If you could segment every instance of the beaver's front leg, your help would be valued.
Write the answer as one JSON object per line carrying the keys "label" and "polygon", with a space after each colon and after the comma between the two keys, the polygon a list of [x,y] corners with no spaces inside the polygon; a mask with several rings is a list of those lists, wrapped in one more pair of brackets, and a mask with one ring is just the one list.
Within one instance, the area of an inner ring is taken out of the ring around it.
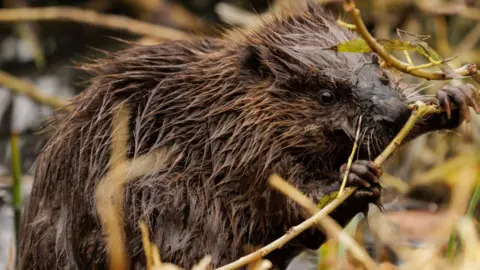
{"label": "beaver's front leg", "polygon": [[[379,178],[381,174],[381,169],[371,161],[365,160],[355,160],[352,165],[347,180],[346,187],[357,187],[356,191],[331,213],[331,217],[335,219],[341,226],[345,226],[354,216],[360,212],[365,212],[368,208],[368,203],[380,204],[381,191],[381,187],[379,183]],[[344,164],[340,169],[339,181],[331,187],[332,191],[338,191],[344,176],[348,164]]]}
{"label": "beaver's front leg", "polygon": [[[357,187],[356,191],[332,212],[330,216],[338,222],[343,227],[357,214],[361,212],[365,212],[368,208],[369,203],[379,204],[381,195],[381,187],[379,183],[379,178],[382,171],[372,161],[364,160],[355,160],[352,165],[348,176],[346,186],[349,187]],[[347,166],[345,163],[340,169],[337,180],[326,189],[325,196],[339,190],[344,177]],[[317,249],[325,240],[325,236],[318,232],[315,237],[308,238],[304,243],[308,249]]]}
{"label": "beaver's front leg", "polygon": [[[454,86],[446,85],[437,92],[435,102],[446,111],[440,114],[430,115],[416,124],[420,128],[415,129],[409,137],[409,139],[430,131],[446,129],[452,129],[456,128],[462,124],[464,120],[468,122],[472,119],[471,118],[469,107],[472,107],[474,111],[478,114],[480,113],[479,99],[480,95],[479,91],[471,84],[464,84],[466,85]],[[452,104],[457,105],[456,109],[452,109]]]}

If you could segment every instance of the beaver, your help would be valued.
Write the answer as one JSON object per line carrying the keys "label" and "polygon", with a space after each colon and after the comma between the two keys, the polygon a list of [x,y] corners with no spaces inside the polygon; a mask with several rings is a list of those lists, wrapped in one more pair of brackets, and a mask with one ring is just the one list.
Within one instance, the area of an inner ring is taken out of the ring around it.
{"label": "beaver", "polygon": [[[131,269],[144,269],[145,261],[138,225],[141,219],[147,222],[154,244],[158,246],[162,260],[188,269],[206,255],[211,255],[213,267],[224,265],[242,256],[244,246],[262,246],[279,237],[304,219],[301,208],[286,197],[268,187],[267,177],[276,172],[317,202],[325,195],[339,188],[346,162],[352,148],[357,122],[362,116],[360,149],[348,179],[348,185],[360,188],[330,215],[343,227],[354,216],[379,200],[382,191],[378,183],[379,169],[371,161],[392,139],[409,117],[408,102],[425,98],[415,94],[414,87],[404,88],[380,67],[378,59],[372,54],[341,53],[324,49],[357,37],[355,33],[336,24],[334,18],[321,6],[310,4],[307,9],[282,15],[268,21],[259,29],[221,37],[171,41],[152,46],[136,46],[112,53],[88,67],[95,75],[87,89],[73,101],[74,111],[57,121],[53,135],[38,157],[32,194],[25,210],[20,249],[20,269],[106,269],[108,264],[103,230],[95,206],[95,188],[109,167],[112,121],[117,103],[127,103],[132,112],[129,119],[128,158],[136,158],[161,149],[167,157],[165,164],[152,168],[148,174],[128,182],[125,188],[124,204],[125,238]],[[411,138],[430,131],[456,127],[469,117],[469,105],[479,111],[474,99],[476,91],[470,84],[454,88],[446,87],[438,92],[437,99],[425,97],[430,102],[437,102],[449,112],[422,119]],[[284,269],[290,260],[302,250],[318,248],[325,240],[325,234],[311,228],[268,257],[276,268]],[[450,110],[450,101],[459,106],[461,110]]]}

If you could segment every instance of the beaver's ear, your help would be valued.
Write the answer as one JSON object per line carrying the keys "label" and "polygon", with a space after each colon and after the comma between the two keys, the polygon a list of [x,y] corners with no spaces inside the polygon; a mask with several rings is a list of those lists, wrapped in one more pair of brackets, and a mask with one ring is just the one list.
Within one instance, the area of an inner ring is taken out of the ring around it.
{"label": "beaver's ear", "polygon": [[241,70],[249,73],[264,79],[273,75],[272,71],[269,67],[268,61],[269,55],[268,49],[266,47],[259,45],[249,45],[244,47],[240,53],[240,59]]}

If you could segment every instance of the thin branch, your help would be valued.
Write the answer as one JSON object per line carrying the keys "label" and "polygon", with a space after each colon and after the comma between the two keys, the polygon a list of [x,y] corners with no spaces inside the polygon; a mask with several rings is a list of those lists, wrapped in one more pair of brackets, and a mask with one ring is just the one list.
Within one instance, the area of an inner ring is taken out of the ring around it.
{"label": "thin branch", "polygon": [[19,79],[3,71],[0,71],[0,85],[3,85],[15,93],[24,95],[28,97],[34,101],[41,104],[47,105],[56,109],[72,110],[68,105],[68,102],[53,96],[47,96],[42,94],[40,90],[33,85],[29,83]]}
{"label": "thin branch", "polygon": [[351,30],[356,30],[356,25],[350,24],[345,22],[340,19],[339,19],[336,21],[338,25]]}
{"label": "thin branch", "polygon": [[[345,0],[344,7],[345,11],[351,14],[353,20],[357,30],[360,35],[367,43],[375,53],[376,53],[390,66],[403,72],[414,76],[431,80],[443,80],[451,79],[453,78],[442,72],[429,72],[422,69],[415,69],[411,70],[411,66],[401,61],[386,51],[384,47],[376,41],[376,40],[368,31],[360,15],[360,10],[356,6],[353,0]],[[455,73],[461,76],[474,76],[478,70],[476,64],[468,64],[455,70]]]}
{"label": "thin branch", "polygon": [[347,182],[348,177],[350,172],[354,157],[358,147],[358,143],[361,127],[362,120],[362,116],[360,116],[358,122],[356,135],[352,151],[348,159],[347,166],[339,192],[337,196],[340,197],[342,196]]}
{"label": "thin branch", "polygon": [[[347,248],[351,251],[353,256],[365,265],[369,269],[375,269],[376,265],[373,259],[369,255],[367,251],[363,248],[349,235],[342,228],[334,219],[327,215],[324,219],[318,220],[318,224],[316,227],[320,230],[324,231],[330,238],[337,238]],[[269,184],[276,189],[293,200],[308,212],[309,216],[313,216],[321,210],[307,196],[287,182],[277,175],[274,175],[269,178]],[[336,198],[343,198],[343,195]]]}
{"label": "thin branch", "polygon": [[344,195],[344,196],[335,200],[331,203],[318,212],[313,216],[296,226],[292,227],[288,232],[281,237],[264,247],[246,256],[245,256],[234,262],[216,269],[219,270],[227,270],[236,269],[246,265],[251,262],[259,259],[265,256],[275,250],[280,248],[304,231],[313,226],[320,223],[318,222],[323,219],[339,205],[350,195],[354,192],[350,190],[347,190]]}
{"label": "thin branch", "polygon": [[409,71],[412,71],[422,69],[429,68],[431,67],[440,65],[444,63],[446,61],[432,61],[429,63],[423,64],[415,66],[410,66],[406,69]]}
{"label": "thin branch", "polygon": [[[408,51],[409,50],[405,50],[403,51],[409,65],[413,65],[413,62]],[[397,35],[402,42],[404,41],[402,36],[402,32],[401,30],[397,28],[396,33],[397,31]]]}
{"label": "thin branch", "polygon": [[133,34],[152,37],[164,40],[171,40],[191,38],[193,36],[184,32],[163,26],[156,25],[122,16],[116,15],[104,14],[89,10],[69,7],[46,7],[44,8],[26,8],[0,9],[0,22],[15,22],[38,21],[69,21],[97,26],[127,32]]}

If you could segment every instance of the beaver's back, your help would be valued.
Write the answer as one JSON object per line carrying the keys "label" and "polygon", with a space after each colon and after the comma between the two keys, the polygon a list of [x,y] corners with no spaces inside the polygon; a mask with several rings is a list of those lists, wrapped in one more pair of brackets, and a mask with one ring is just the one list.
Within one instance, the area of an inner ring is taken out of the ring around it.
{"label": "beaver's back", "polygon": [[[56,131],[39,156],[36,163],[35,181],[30,200],[26,207],[22,225],[22,239],[20,247],[21,269],[90,268],[105,268],[105,246],[102,240],[102,232],[96,215],[94,194],[96,184],[108,169],[108,164],[111,139],[111,121],[117,102],[127,101],[132,107],[131,135],[129,146],[129,157],[134,158],[156,149],[191,140],[196,137],[206,136],[193,129],[195,123],[203,122],[208,112],[197,109],[195,101],[200,98],[204,103],[209,97],[213,103],[221,96],[208,93],[209,80],[215,80],[211,74],[220,74],[209,69],[223,68],[224,76],[233,76],[235,70],[227,65],[222,66],[214,62],[225,49],[217,40],[208,40],[168,42],[159,45],[144,47],[138,47],[114,54],[101,62],[87,67],[96,74],[91,85],[74,103],[75,109],[73,113],[63,118],[55,124]],[[137,223],[139,216],[133,217],[127,216],[127,232],[132,238],[135,252],[139,252]],[[162,206],[157,205],[151,200],[148,211],[155,211],[154,208],[168,206],[167,199],[163,197]],[[163,173],[152,168],[159,178]],[[132,215],[143,212],[137,209]],[[135,203],[127,200],[129,204]]]}

